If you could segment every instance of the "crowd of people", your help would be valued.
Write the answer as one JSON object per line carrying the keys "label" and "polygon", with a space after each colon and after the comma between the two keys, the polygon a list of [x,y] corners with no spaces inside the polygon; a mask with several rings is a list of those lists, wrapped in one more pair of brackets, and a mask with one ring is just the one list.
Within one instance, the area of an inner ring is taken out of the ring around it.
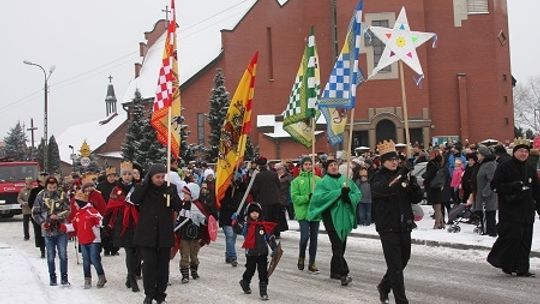
{"label": "crowd of people", "polygon": [[[512,147],[475,145],[455,143],[423,150],[418,144],[414,146],[409,157],[390,140],[377,145],[377,154],[367,151],[347,161],[324,155],[302,157],[297,161],[270,161],[262,157],[239,167],[221,201],[216,203],[214,170],[206,163],[194,162],[179,166],[178,160],[172,159],[169,172],[164,164],[154,164],[147,170],[129,161],[122,162],[119,168],[108,168],[101,175],[75,174],[61,182],[55,177],[41,174],[38,187],[32,187],[33,179],[28,179],[18,198],[23,210],[24,241],[29,239],[29,222],[33,222],[36,247],[40,249],[41,257],[47,259],[51,286],[57,285],[55,260],[57,252],[60,260],[60,285],[69,285],[67,255],[68,238],[75,237],[83,262],[84,289],[92,288],[91,265],[99,276],[95,287],[102,288],[107,282],[100,255],[115,256],[124,248],[126,271],[125,286],[134,292],[140,292],[138,281],[142,279],[145,296],[144,303],[165,303],[170,261],[178,251],[181,257],[178,267],[183,284],[200,277],[198,256],[201,248],[215,239],[216,224],[221,227],[225,240],[224,262],[234,267],[238,267],[237,235],[243,235],[246,260],[246,269],[239,283],[244,293],[251,294],[251,279],[258,269],[260,299],[268,300],[268,256],[274,257],[282,232],[288,230],[287,218],[298,221],[300,229],[297,269],[304,272],[308,250],[307,272],[319,274],[316,258],[321,220],[331,243],[330,277],[346,287],[353,281],[345,255],[348,234],[359,225],[368,226],[374,223],[381,240],[387,270],[377,287],[382,303],[388,303],[389,293],[393,292],[396,303],[407,303],[403,273],[411,254],[411,232],[415,227],[413,206],[424,200],[433,207],[434,229],[442,229],[451,222],[450,210],[462,204],[474,212],[482,234],[498,238],[488,258],[489,263],[511,275],[530,277],[529,259],[535,210],[540,214],[540,189],[536,172],[539,153],[526,142],[518,141]],[[425,166],[425,173],[416,175],[417,167]]]}

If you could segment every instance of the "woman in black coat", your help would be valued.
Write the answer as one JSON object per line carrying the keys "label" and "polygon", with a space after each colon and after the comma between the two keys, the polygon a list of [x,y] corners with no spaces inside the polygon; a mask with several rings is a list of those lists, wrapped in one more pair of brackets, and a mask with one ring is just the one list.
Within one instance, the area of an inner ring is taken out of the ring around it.
{"label": "woman in black coat", "polygon": [[[165,181],[166,167],[160,164],[154,164],[150,169],[142,184],[137,186],[131,197],[131,201],[135,204],[139,206],[139,222],[135,230],[134,242],[140,247],[140,251],[143,262],[143,283],[146,295],[144,303],[149,304],[155,299],[159,303],[164,303],[166,295],[165,291],[167,287],[169,275],[169,264],[171,248],[174,244],[173,221],[174,210],[179,211],[181,208],[181,202],[175,186],[167,186]],[[168,206],[166,196],[170,196],[170,201]]]}
{"label": "woman in black coat", "polygon": [[[427,198],[428,204],[431,204],[434,210],[435,214],[435,221],[433,229],[445,229],[444,219],[442,211],[443,205],[443,195],[444,185],[441,187],[431,187],[432,182],[435,178],[439,170],[446,170],[446,168],[442,166],[443,159],[441,154],[439,150],[435,149],[430,152],[430,160],[426,166],[426,171],[424,174],[424,188],[427,194]],[[445,179],[444,183],[447,182]]]}

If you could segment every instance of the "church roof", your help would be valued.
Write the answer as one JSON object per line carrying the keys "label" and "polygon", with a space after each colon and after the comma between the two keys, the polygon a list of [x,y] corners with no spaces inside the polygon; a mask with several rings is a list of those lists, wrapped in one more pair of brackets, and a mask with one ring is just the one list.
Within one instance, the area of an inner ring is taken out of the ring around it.
{"label": "church roof", "polygon": [[107,89],[107,94],[105,100],[106,101],[111,101],[116,102],[117,100],[115,93],[113,84],[111,83],[109,83]]}

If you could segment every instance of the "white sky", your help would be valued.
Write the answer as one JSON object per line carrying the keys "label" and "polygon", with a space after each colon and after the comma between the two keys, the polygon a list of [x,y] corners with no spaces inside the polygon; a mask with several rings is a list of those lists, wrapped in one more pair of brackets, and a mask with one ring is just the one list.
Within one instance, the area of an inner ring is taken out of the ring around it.
{"label": "white sky", "polygon": [[[24,65],[21,61],[26,60],[38,63],[47,68],[54,64],[57,68],[50,79],[49,108],[49,134],[59,135],[64,129],[74,124],[101,119],[105,116],[104,98],[109,75],[113,76],[117,97],[121,99],[133,75],[133,65],[138,59],[138,43],[144,40],[143,33],[152,29],[155,22],[165,16],[161,11],[170,0],[95,0],[89,1],[55,0],[44,1],[36,0],[1,0],[0,5],[0,26],[2,34],[0,60],[1,71],[0,76],[0,138],[4,137],[9,129],[19,120],[28,126],[31,116],[39,129],[36,134],[36,140],[41,136],[43,129],[43,73],[36,67]],[[508,0],[512,70],[518,81],[525,82],[528,77],[540,74],[540,62],[532,59],[540,47],[540,38],[534,30],[540,27],[540,0]],[[236,12],[255,0],[176,0],[178,21],[181,27],[192,35],[209,35],[208,27],[222,22]]]}

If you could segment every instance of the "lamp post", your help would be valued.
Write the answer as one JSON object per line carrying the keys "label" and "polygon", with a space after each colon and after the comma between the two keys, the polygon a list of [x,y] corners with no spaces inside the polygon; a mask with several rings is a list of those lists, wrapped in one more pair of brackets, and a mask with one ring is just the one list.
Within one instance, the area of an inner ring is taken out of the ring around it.
{"label": "lamp post", "polygon": [[48,153],[47,149],[48,139],[48,81],[55,69],[55,65],[50,67],[48,75],[44,67],[38,64],[34,63],[30,61],[24,60],[23,63],[27,65],[32,65],[37,67],[41,69],[43,73],[44,77],[44,137],[43,158],[44,156],[43,165],[43,170],[47,172],[48,170]]}

